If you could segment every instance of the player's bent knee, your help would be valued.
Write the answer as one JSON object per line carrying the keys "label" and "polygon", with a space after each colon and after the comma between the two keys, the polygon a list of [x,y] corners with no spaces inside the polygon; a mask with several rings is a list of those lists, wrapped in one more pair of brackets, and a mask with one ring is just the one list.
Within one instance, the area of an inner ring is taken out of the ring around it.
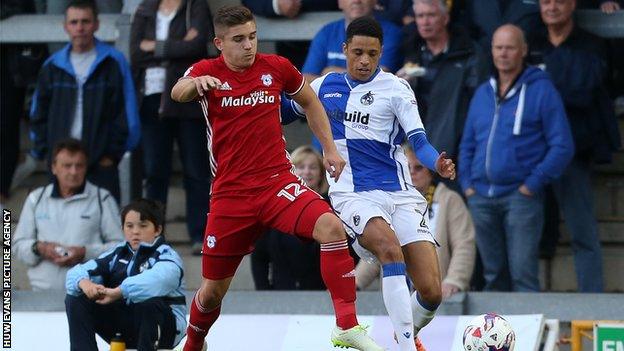
{"label": "player's bent knee", "polygon": [[342,223],[338,217],[332,213],[325,213],[319,217],[315,224],[314,229],[313,235],[314,239],[320,243],[324,243],[343,240],[346,239],[346,234]]}
{"label": "player's bent knee", "polygon": [[198,292],[198,295],[200,302],[204,308],[211,309],[218,307],[221,303],[227,291],[229,284],[224,281],[218,281],[203,279],[201,287]]}
{"label": "player's bent knee", "polygon": [[379,261],[383,264],[387,263],[400,262],[404,262],[403,254],[401,248],[398,244],[395,244],[390,241],[384,241],[376,248],[375,253]]}
{"label": "player's bent knee", "polygon": [[418,292],[421,298],[428,303],[432,305],[438,306],[442,301],[442,294],[440,286],[435,284],[430,284],[420,288]]}
{"label": "player's bent knee", "polygon": [[397,262],[404,262],[404,257],[399,243],[380,235],[374,235],[371,233],[365,233],[360,239],[360,243],[364,248],[373,253],[382,264]]}
{"label": "player's bent knee", "polygon": [[370,219],[365,227],[363,235],[359,239],[359,243],[365,248],[374,254],[382,264],[396,262],[404,262],[404,258],[401,246],[396,236],[384,219],[379,217],[375,217]]}

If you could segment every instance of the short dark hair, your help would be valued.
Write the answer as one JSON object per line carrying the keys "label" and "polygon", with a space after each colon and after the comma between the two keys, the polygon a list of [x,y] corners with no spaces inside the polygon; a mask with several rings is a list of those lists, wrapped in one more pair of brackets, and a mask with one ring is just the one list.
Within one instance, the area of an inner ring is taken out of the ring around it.
{"label": "short dark hair", "polygon": [[68,138],[57,141],[54,145],[52,153],[52,161],[54,162],[57,156],[61,151],[66,150],[72,154],[77,153],[82,153],[88,160],[88,154],[85,147],[79,140],[72,138]]}
{"label": "short dark hair", "polygon": [[69,8],[90,9],[91,9],[95,19],[99,18],[98,17],[98,11],[97,4],[92,0],[71,0],[65,8],[64,14],[67,15],[67,11]]}
{"label": "short dark hair", "polygon": [[213,18],[213,21],[215,29],[215,33],[218,32],[217,28],[232,27],[238,25],[244,24],[251,21],[255,21],[253,14],[247,7],[240,5],[235,6],[224,6],[218,9],[216,13]]}
{"label": "short dark hair", "polygon": [[121,211],[121,218],[122,226],[124,225],[126,216],[130,211],[134,211],[140,213],[140,219],[149,221],[153,223],[155,228],[158,229],[160,226],[164,232],[165,213],[164,206],[160,202],[153,200],[142,198],[133,201],[129,204],[124,207]]}
{"label": "short dark hair", "polygon": [[360,17],[352,21],[348,26],[346,32],[346,43],[348,43],[352,40],[353,36],[357,35],[377,38],[383,46],[383,32],[379,22],[370,16],[363,16],[365,17]]}

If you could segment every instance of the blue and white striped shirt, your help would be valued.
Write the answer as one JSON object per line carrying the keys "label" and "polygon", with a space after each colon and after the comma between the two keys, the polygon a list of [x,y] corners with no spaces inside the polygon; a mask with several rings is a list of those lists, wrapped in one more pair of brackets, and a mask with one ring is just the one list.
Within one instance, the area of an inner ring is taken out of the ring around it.
{"label": "blue and white striped shirt", "polygon": [[[391,191],[408,190],[412,185],[407,160],[401,145],[406,138],[412,136],[425,137],[425,131],[418,112],[417,103],[413,92],[406,81],[391,74],[378,70],[368,81],[364,82],[351,80],[346,73],[330,73],[313,81],[311,86],[318,96],[326,111],[329,118],[333,135],[338,151],[347,163],[337,183],[328,177],[330,193],[377,190]],[[302,107],[292,100],[290,107],[299,115],[304,116]]]}

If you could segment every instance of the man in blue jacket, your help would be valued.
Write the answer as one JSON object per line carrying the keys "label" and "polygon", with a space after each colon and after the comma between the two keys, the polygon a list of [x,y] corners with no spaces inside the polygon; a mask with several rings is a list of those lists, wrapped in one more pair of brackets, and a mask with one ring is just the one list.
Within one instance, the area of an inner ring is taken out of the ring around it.
{"label": "man in blue jacket", "polygon": [[139,121],[134,87],[129,67],[122,53],[96,39],[94,35],[99,26],[96,7],[93,2],[84,0],[70,1],[65,12],[64,27],[70,39],[70,43],[50,57],[41,68],[30,112],[31,124],[32,156],[38,159],[49,158],[52,147],[56,141],[70,137],[80,140],[86,147],[89,157],[87,177],[91,182],[108,190],[119,200],[119,181],[117,165],[126,150],[132,149],[137,145],[140,135]]}
{"label": "man in blue jacket", "polygon": [[521,29],[513,25],[504,25],[495,31],[492,42],[492,56],[497,71],[495,76],[478,88],[471,102],[460,148],[459,165],[460,182],[467,199],[477,232],[476,239],[484,268],[485,289],[503,291],[539,291],[538,270],[538,247],[543,225],[543,186],[562,174],[574,152],[572,137],[561,98],[545,72],[536,68],[525,66],[523,62],[527,52],[527,45]]}

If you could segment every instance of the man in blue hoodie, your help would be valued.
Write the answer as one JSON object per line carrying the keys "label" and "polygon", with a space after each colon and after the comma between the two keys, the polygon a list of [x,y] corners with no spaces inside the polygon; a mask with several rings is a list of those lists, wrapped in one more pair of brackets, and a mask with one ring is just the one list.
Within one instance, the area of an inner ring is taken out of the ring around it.
{"label": "man in blue hoodie", "polygon": [[87,177],[91,182],[109,190],[119,202],[119,181],[117,165],[126,150],[132,149],[137,145],[140,135],[139,121],[134,86],[129,67],[122,53],[96,39],[93,35],[99,28],[96,5],[92,1],[82,0],[75,0],[70,2],[65,11],[64,28],[71,40],[65,47],[48,58],[41,68],[30,112],[31,124],[32,156],[38,159],[50,158],[50,152],[56,141],[70,137],[80,140],[86,147],[89,158]]}
{"label": "man in blue hoodie", "polygon": [[545,72],[536,68],[524,66],[524,59],[527,53],[527,45],[521,29],[513,25],[503,25],[495,32],[492,41],[492,54],[496,72],[495,76],[478,88],[471,102],[460,148],[459,165],[460,182],[467,199],[477,232],[476,239],[484,268],[485,289],[501,291],[539,291],[538,270],[538,247],[543,225],[543,186],[561,175],[574,154],[574,148],[570,130],[561,98]]}

